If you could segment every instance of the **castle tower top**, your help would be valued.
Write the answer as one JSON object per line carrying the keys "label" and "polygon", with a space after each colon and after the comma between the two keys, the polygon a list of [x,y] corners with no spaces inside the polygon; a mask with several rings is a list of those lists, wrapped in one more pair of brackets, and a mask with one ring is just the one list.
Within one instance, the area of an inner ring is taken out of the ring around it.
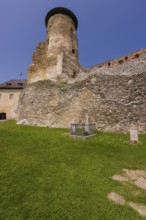
{"label": "castle tower top", "polygon": [[32,65],[29,66],[29,72],[28,76],[29,80],[29,83],[35,82],[41,80],[45,80],[49,79],[53,81],[59,81],[59,80],[67,82],[72,81],[74,82],[77,75],[80,71],[80,67],[78,57],[78,47],[77,32],[76,32],[78,25],[78,21],[76,17],[73,12],[68,9],[61,7],[57,7],[59,8],[54,8],[48,12],[45,19],[46,29],[46,41],[38,45],[35,53],[33,53]]}
{"label": "castle tower top", "polygon": [[48,23],[48,22],[51,17],[56,14],[61,14],[69,16],[74,22],[76,30],[78,26],[78,22],[77,18],[73,12],[66,8],[60,7],[56,7],[58,8],[55,8],[49,11],[46,16],[45,21],[46,28]]}
{"label": "castle tower top", "polygon": [[52,58],[58,56],[58,54],[63,53],[64,53],[70,56],[74,59],[78,59],[78,44],[77,40],[76,31],[78,25],[78,21],[76,17],[73,12],[68,9],[60,7],[50,10],[47,14],[45,20],[45,22],[47,30],[47,56]]}

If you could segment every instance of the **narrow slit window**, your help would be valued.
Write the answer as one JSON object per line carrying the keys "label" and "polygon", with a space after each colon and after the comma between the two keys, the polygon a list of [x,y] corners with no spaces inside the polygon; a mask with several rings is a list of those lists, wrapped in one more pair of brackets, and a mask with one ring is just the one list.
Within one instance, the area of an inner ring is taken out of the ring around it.
{"label": "narrow slit window", "polygon": [[72,79],[73,78],[77,77],[76,76],[76,71],[73,71]]}
{"label": "narrow slit window", "polygon": [[72,53],[75,54],[75,50],[73,49],[72,48]]}
{"label": "narrow slit window", "polygon": [[71,26],[70,30],[73,34],[73,28]]}
{"label": "narrow slit window", "polygon": [[10,94],[9,97],[11,99],[13,99],[14,95],[15,94]]}

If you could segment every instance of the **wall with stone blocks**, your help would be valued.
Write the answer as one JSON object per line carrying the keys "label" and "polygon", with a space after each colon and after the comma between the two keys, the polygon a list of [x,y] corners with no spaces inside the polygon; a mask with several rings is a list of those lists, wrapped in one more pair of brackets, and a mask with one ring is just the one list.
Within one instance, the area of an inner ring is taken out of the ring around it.
{"label": "wall with stone blocks", "polygon": [[33,125],[55,127],[69,127],[71,122],[75,117],[77,121],[84,119],[86,114],[95,122],[98,130],[118,132],[128,132],[131,125],[133,122],[138,128],[140,133],[146,133],[146,89],[145,85],[146,79],[146,71],[143,71],[146,60],[143,60],[143,64],[142,68],[138,67],[138,73],[125,75],[123,74],[117,74],[95,73],[83,80],[79,80],[78,82],[70,84],[60,82],[54,83],[49,80],[45,81],[41,81],[28,85],[21,94],[19,102],[18,115],[18,121],[22,119],[28,119],[29,124]]}
{"label": "wall with stone blocks", "polygon": [[47,32],[46,41],[41,42],[37,45],[36,50],[33,54],[32,59],[32,63],[28,68],[28,84],[21,94],[19,101],[18,112],[18,120],[27,119],[28,123],[32,125],[55,127],[69,127],[71,122],[75,117],[77,121],[85,119],[85,115],[88,114],[91,120],[96,123],[97,129],[106,131],[121,132],[128,132],[132,123],[135,123],[141,133],[146,133],[146,52],[146,48],[134,52],[123,56],[117,59],[105,62],[92,67],[87,70],[80,65],[78,58],[78,43],[76,33],[76,25],[71,17],[59,12],[50,17],[47,24]]}

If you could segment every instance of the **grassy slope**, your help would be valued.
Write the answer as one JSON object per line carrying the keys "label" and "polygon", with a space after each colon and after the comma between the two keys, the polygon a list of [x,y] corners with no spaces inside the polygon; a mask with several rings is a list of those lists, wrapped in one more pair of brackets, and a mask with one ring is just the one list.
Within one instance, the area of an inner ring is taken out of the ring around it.
{"label": "grassy slope", "polygon": [[132,192],[137,188],[130,185],[125,186],[118,182],[110,180],[114,174],[120,174],[123,168],[134,169],[146,169],[146,136],[140,135],[141,144],[128,144],[129,135],[122,135],[98,132],[96,137],[85,141],[79,140],[75,140],[68,138],[68,129],[54,129],[23,126],[16,126],[14,122],[0,122],[0,220],[22,220],[26,219],[33,220],[72,220],[127,220],[137,220],[142,219],[137,213],[128,207],[117,205],[112,202],[108,201],[106,197],[109,192],[114,191],[124,196],[126,199],[136,201],[146,205],[146,194],[141,190],[140,196],[133,196]]}

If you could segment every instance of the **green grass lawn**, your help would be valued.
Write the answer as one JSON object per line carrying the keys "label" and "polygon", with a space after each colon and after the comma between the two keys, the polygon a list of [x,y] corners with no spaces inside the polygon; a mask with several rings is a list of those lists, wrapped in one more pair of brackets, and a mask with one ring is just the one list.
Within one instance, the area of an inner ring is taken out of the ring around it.
{"label": "green grass lawn", "polygon": [[69,138],[69,129],[55,129],[16,125],[14,121],[8,121],[6,122],[0,122],[0,220],[57,220],[135,220],[146,219],[139,216],[137,212],[127,206],[121,206],[112,202],[107,200],[107,194],[113,191],[118,193],[123,196],[129,201],[134,201],[146,205],[146,193],[140,189],[140,195],[134,196],[132,192],[139,189],[129,184],[124,185],[119,182],[114,181],[110,178],[116,174],[120,174],[123,168],[132,169],[141,169],[146,170],[146,135],[140,135],[140,139],[141,143],[137,144],[129,144],[129,135],[105,133],[101,132],[97,132],[97,136],[86,141],[80,140],[76,140]]}

